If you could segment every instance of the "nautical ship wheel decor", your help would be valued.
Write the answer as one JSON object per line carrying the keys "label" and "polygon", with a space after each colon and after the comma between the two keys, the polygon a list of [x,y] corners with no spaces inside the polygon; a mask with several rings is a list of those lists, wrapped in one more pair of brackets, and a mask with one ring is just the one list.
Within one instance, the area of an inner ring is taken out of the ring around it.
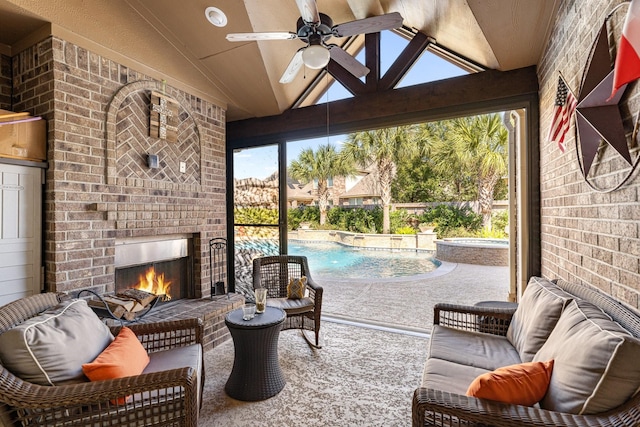
{"label": "nautical ship wheel decor", "polygon": [[580,168],[586,183],[596,191],[605,193],[618,190],[631,179],[638,165],[640,157],[637,138],[638,119],[640,118],[639,107],[635,107],[636,112],[630,111],[629,96],[624,96],[626,92],[636,91],[635,82],[623,86],[611,97],[614,75],[606,21],[602,26],[594,43],[584,71],[575,114],[576,152]]}

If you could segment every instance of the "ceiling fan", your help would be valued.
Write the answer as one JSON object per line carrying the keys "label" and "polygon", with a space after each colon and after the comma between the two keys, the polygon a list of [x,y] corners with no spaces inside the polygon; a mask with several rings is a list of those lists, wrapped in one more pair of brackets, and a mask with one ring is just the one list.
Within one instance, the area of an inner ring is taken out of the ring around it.
{"label": "ceiling fan", "polygon": [[373,33],[401,27],[403,20],[402,16],[397,12],[352,21],[335,25],[329,16],[318,12],[316,0],[295,0],[302,16],[297,20],[297,32],[232,33],[227,35],[226,39],[233,42],[265,40],[276,40],[299,39],[308,45],[300,48],[293,57],[281,78],[280,83],[289,83],[294,79],[303,64],[310,68],[317,69],[325,68],[331,58],[355,76],[359,78],[367,75],[370,70],[337,45],[327,43],[331,37],[347,37],[359,34]]}

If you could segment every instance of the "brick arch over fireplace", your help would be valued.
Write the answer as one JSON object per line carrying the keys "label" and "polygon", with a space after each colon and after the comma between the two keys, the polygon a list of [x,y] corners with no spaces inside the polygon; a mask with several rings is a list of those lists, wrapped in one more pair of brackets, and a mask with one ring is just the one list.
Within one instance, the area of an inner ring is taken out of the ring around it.
{"label": "brick arch over fireplace", "polygon": [[[142,186],[153,185],[157,186],[157,181],[161,181],[171,188],[171,184],[201,184],[201,175],[202,165],[200,129],[188,104],[183,98],[180,92],[159,82],[153,81],[136,81],[123,86],[115,93],[107,108],[105,128],[106,148],[106,179],[108,184],[123,184],[129,179],[143,179]],[[150,95],[152,91],[162,92],[179,103],[178,122],[178,141],[174,143],[149,136],[149,117]],[[146,154],[157,154],[163,167],[151,169],[146,166]],[[186,172],[179,172],[179,162],[185,162]]]}

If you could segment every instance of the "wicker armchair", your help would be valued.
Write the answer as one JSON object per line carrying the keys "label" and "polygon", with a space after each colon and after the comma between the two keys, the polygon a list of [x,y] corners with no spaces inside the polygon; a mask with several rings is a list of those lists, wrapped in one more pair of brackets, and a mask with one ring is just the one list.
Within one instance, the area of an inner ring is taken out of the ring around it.
{"label": "wicker armchair", "polygon": [[[199,373],[191,367],[179,368],[119,379],[54,386],[37,385],[22,380],[0,365],[0,425],[30,425],[64,426],[68,425],[95,426],[115,425],[122,426],[196,426],[204,381],[204,369]],[[135,324],[128,326],[133,330],[149,353],[185,346],[202,342],[203,330],[202,322],[198,319],[142,324]],[[46,293],[27,297],[0,307],[0,334],[38,314],[57,305],[65,298],[64,294]],[[118,396],[132,396],[123,404],[118,402]],[[118,334],[119,327],[112,327],[112,333]]]}
{"label": "wicker armchair", "polygon": [[[323,288],[314,282],[311,276],[306,257],[300,256],[281,255],[258,258],[253,260],[253,288],[263,287],[267,289],[267,305],[281,308],[288,314],[282,329],[301,329],[305,338],[312,346],[320,348],[320,324]],[[299,278],[303,276],[307,277],[308,296],[300,300],[287,300],[287,287],[290,278]],[[314,338],[310,338],[304,331],[312,331],[316,334]]]}

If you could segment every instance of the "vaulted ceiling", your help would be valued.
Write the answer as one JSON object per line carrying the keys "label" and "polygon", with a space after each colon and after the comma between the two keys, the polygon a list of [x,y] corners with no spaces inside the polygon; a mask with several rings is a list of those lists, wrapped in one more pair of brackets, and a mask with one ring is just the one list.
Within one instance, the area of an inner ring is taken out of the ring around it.
{"label": "vaulted ceiling", "polygon": [[[11,55],[49,35],[54,35],[111,58],[116,61],[226,107],[228,121],[276,115],[290,108],[307,88],[319,71],[307,69],[287,85],[278,83],[291,58],[303,44],[300,40],[268,41],[232,43],[225,39],[226,33],[282,31],[296,31],[296,21],[300,15],[295,0],[73,0],[0,0],[0,53]],[[404,19],[403,24],[409,31],[419,31],[431,38],[439,45],[459,54],[486,68],[507,71],[538,64],[545,45],[560,0],[317,0],[318,9],[339,23],[398,11]],[[215,27],[205,19],[205,8],[212,5],[224,11],[228,19],[227,27]],[[363,44],[364,36],[358,36],[350,49],[354,51]]]}

